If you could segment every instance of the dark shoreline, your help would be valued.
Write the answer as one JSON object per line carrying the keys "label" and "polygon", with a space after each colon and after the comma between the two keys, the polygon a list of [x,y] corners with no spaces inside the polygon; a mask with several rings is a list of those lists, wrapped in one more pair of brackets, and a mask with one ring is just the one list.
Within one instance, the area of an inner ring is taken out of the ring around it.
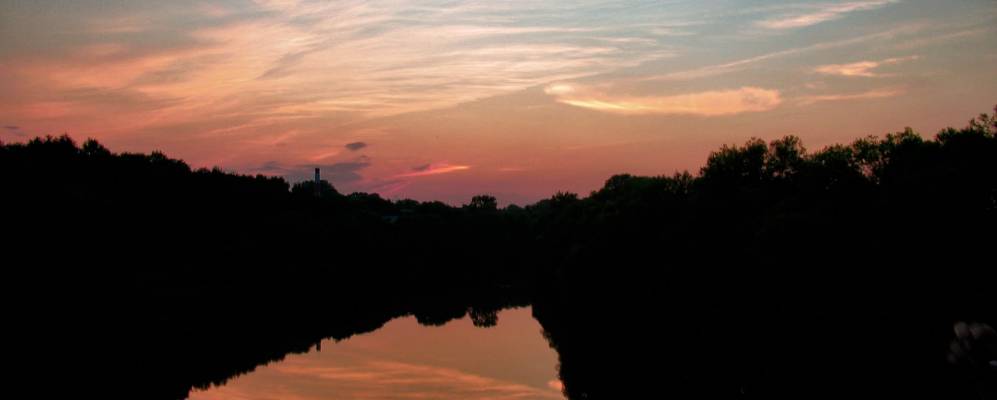
{"label": "dark shoreline", "polygon": [[49,391],[67,390],[110,397],[183,398],[191,388],[216,384],[292,353],[306,351],[324,337],[340,338],[373,330],[393,318],[413,313],[424,324],[442,323],[469,313],[484,326],[501,307],[531,304],[549,342],[559,352],[561,376],[568,398],[712,397],[809,398],[817,397],[912,396],[958,399],[997,397],[997,345],[993,255],[997,222],[997,118],[986,116],[961,129],[946,129],[928,141],[910,130],[809,152],[792,136],[766,143],[758,139],[714,151],[700,172],[651,177],[616,175],[587,197],[563,192],[531,205],[499,208],[495,198],[482,194],[460,208],[437,202],[391,201],[367,193],[340,194],[325,180],[291,185],[279,178],[197,170],[162,154],[114,154],[93,140],[78,146],[68,137],[0,145],[0,209],[4,210],[4,302],[16,381]]}

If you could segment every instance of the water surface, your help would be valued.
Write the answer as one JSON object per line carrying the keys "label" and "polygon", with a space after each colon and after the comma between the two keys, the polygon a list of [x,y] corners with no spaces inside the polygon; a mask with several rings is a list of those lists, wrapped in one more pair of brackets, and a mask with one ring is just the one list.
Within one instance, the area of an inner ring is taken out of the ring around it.
{"label": "water surface", "polygon": [[275,399],[291,400],[376,399],[479,399],[504,400],[563,399],[556,370],[557,356],[542,336],[540,326],[531,314],[530,307],[500,311],[498,325],[487,328],[474,327],[468,316],[441,326],[421,326],[411,316],[393,320],[377,331],[340,341],[324,340],[320,348],[306,354],[290,355],[282,361],[258,368],[254,372],[232,379],[222,386],[191,393],[191,400],[252,400]]}

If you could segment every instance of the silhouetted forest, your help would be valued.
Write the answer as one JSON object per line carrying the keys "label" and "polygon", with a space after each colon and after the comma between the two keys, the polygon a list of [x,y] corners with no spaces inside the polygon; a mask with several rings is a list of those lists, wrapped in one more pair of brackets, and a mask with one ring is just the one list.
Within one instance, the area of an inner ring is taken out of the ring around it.
{"label": "silhouetted forest", "polygon": [[341,338],[375,329],[393,317],[414,314],[422,324],[438,324],[469,314],[477,325],[494,325],[497,309],[530,304],[560,362],[559,371],[570,399],[758,397],[762,398],[869,397],[997,398],[997,307],[993,262],[997,230],[997,115],[982,115],[962,129],[945,129],[929,140],[910,130],[808,152],[793,135],[766,143],[758,139],[712,152],[699,172],[650,177],[617,175],[586,197],[563,192],[531,205],[499,208],[494,197],[481,194],[465,205],[385,199],[368,193],[341,194],[327,181],[290,184],[281,178],[237,175],[216,169],[195,169],[163,154],[114,153],[92,139],[79,145],[67,136],[38,138],[25,143],[0,143],[0,183],[4,216],[4,300],[14,359],[29,376],[42,370],[46,381],[74,382],[73,390],[103,397],[184,398],[190,389],[221,382],[290,353],[306,351],[323,338]]}

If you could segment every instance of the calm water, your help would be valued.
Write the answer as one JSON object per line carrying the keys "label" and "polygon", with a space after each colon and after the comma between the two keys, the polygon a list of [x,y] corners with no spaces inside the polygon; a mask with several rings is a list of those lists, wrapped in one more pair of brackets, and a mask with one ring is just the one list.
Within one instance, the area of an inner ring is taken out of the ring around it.
{"label": "calm water", "polygon": [[503,400],[563,399],[556,371],[557,355],[542,336],[539,324],[532,318],[530,307],[500,311],[497,327],[475,328],[467,317],[436,327],[420,326],[412,316],[393,320],[377,331],[338,342],[327,340],[322,342],[321,351],[313,350],[306,354],[290,355],[283,361],[259,368],[252,373],[230,380],[226,385],[192,393],[191,400],[247,400],[280,399],[284,400],[383,399],[480,399]]}

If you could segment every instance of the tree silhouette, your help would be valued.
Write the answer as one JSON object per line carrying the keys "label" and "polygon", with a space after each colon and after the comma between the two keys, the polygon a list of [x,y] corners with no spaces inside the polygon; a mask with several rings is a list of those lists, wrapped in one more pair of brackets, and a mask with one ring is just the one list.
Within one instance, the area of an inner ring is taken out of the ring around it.
{"label": "tree silhouette", "polygon": [[467,207],[472,210],[487,211],[493,211],[497,210],[497,200],[495,197],[488,195],[475,195],[471,200]]}
{"label": "tree silhouette", "polygon": [[[911,129],[808,151],[797,136],[723,146],[710,154],[700,172],[656,176],[614,175],[587,197],[561,192],[530,205],[500,208],[495,196],[477,195],[466,205],[387,199],[372,193],[340,194],[330,183],[306,181],[291,185],[280,177],[238,175],[218,169],[195,169],[162,153],[113,153],[94,139],[77,144],[67,135],[0,144],[0,208],[3,212],[6,293],[12,334],[13,363],[31,371],[51,371],[48,359],[77,359],[87,367],[52,373],[53,379],[82,381],[70,387],[174,399],[297,352],[307,351],[323,338],[340,339],[376,329],[392,318],[413,314],[421,324],[441,324],[467,315],[476,326],[494,326],[500,308],[529,304],[560,358],[559,375],[569,399],[677,397],[845,398],[860,393],[874,397],[997,398],[992,327],[997,325],[991,263],[997,218],[997,116],[983,114],[962,128],[947,128],[928,139]],[[86,345],[56,347],[68,337]]]}

